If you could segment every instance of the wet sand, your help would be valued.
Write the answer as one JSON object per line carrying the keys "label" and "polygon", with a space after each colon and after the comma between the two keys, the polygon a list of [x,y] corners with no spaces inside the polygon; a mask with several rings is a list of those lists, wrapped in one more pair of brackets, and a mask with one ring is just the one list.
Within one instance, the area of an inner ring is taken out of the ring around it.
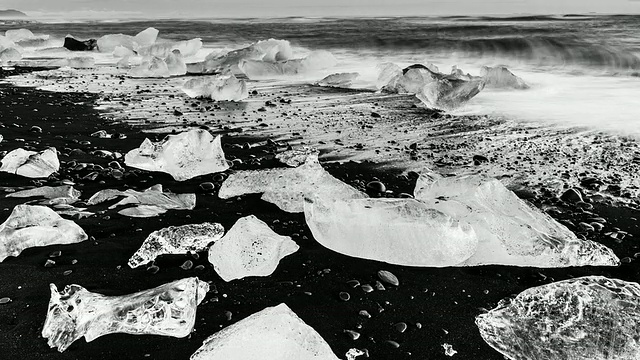
{"label": "wet sand", "polygon": [[[197,192],[197,205],[193,211],[174,211],[149,219],[130,219],[110,210],[93,217],[75,220],[91,238],[79,244],[26,249],[20,256],[0,262],[0,297],[10,297],[12,302],[0,306],[0,347],[7,358],[44,359],[186,359],[213,333],[268,306],[285,302],[327,341],[340,358],[351,348],[367,349],[372,359],[447,359],[441,344],[450,343],[457,352],[455,359],[500,359],[504,357],[483,342],[474,323],[475,316],[506,298],[530,287],[578,276],[601,275],[637,282],[640,267],[633,256],[639,250],[635,239],[640,235],[636,223],[640,212],[634,208],[635,140],[583,133],[575,130],[544,129],[483,117],[455,117],[420,108],[414,98],[318,88],[304,85],[255,87],[256,93],[244,104],[222,104],[179,97],[169,85],[160,95],[145,93],[149,98],[112,94],[91,94],[77,88],[65,93],[0,84],[2,117],[0,152],[30,146],[39,149],[53,145],[60,151],[61,172],[41,182],[0,173],[0,186],[57,185],[61,179],[72,179],[85,200],[102,188],[143,189],[158,183],[175,193]],[[618,268],[539,269],[498,266],[436,269],[403,267],[343,256],[326,249],[313,240],[302,214],[288,214],[252,195],[226,200],[200,190],[199,183],[213,181],[219,189],[222,178],[210,174],[179,183],[166,174],[126,169],[124,178],[120,180],[101,174],[94,180],[83,178],[95,169],[72,170],[71,161],[107,166],[111,160],[92,155],[92,151],[102,149],[124,153],[138,146],[147,135],[156,141],[174,129],[208,126],[213,133],[222,133],[226,158],[243,160],[231,170],[275,167],[274,152],[301,144],[321,147],[324,168],[341,180],[363,191],[366,183],[377,178],[396,194],[412,192],[415,180],[406,170],[430,165],[443,173],[473,169],[500,176],[523,196],[559,220],[569,220],[568,228],[580,234],[577,223],[599,215],[608,220],[603,232],[581,234],[612,248],[619,257],[630,259]],[[104,336],[86,344],[82,338],[61,355],[40,336],[49,300],[49,282],[57,285],[78,284],[91,291],[110,295],[128,294],[192,275],[211,283],[213,289],[198,308],[194,332],[186,339],[118,334]],[[229,229],[238,218],[254,214],[279,234],[291,236],[301,247],[298,252],[283,259],[273,276],[223,282],[206,259],[207,254],[160,257],[156,262],[161,271],[153,275],[143,267],[131,270],[126,262],[150,232],[167,226],[210,221]],[[588,175],[606,174],[603,187],[622,183],[622,190],[610,189],[601,201],[589,200],[589,206],[561,202],[558,190],[544,182],[530,180],[563,167],[568,175],[563,184],[575,186]],[[378,269],[394,272],[401,285],[367,293],[346,283],[351,280],[375,285]],[[25,199],[1,198],[0,219],[5,220],[13,207]],[[126,139],[100,139],[89,136],[97,130],[126,134]],[[53,268],[43,267],[50,253],[59,250],[63,253]],[[179,267],[188,258],[205,270],[184,270]],[[617,228],[629,233],[621,241],[606,234]],[[472,159],[478,153],[492,161],[475,167]],[[393,324],[406,321],[409,330],[399,334]],[[347,329],[363,334],[354,342],[343,331]],[[338,295],[342,290],[351,294],[350,301],[341,301]],[[357,313],[366,309],[373,317],[367,320]],[[41,126],[43,133],[30,132],[33,125]],[[400,348],[390,347],[386,340],[398,341]],[[150,119],[141,116],[155,107]],[[149,81],[149,89],[161,82]]]}

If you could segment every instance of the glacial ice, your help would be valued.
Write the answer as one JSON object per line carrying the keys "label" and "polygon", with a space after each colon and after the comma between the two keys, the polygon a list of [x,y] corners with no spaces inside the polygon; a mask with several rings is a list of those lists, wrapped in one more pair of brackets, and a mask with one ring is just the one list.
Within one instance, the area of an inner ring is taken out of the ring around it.
{"label": "glacial ice", "polygon": [[207,130],[195,129],[178,134],[166,136],[163,140],[155,143],[146,138],[139,148],[129,151],[125,156],[125,165],[149,171],[158,171],[168,173],[177,181],[182,181],[203,175],[225,171],[229,168],[221,146],[221,139],[219,135],[214,138]]}
{"label": "glacial ice", "polygon": [[451,217],[414,199],[402,199],[374,198],[344,200],[339,197],[330,197],[326,195],[313,195],[305,199],[304,208],[306,222],[316,240],[322,245],[336,252],[354,257],[381,261],[393,264],[409,266],[442,267],[455,266],[465,261],[475,253],[478,243],[477,235],[469,224]]}
{"label": "glacial ice", "polygon": [[240,101],[248,97],[248,90],[245,81],[237,79],[233,74],[225,74],[219,75],[193,78],[185,83],[181,89],[191,98],[210,98],[216,101]]}
{"label": "glacial ice", "polygon": [[131,268],[135,268],[148,263],[156,259],[159,255],[174,254],[185,254],[189,252],[198,252],[206,250],[212,243],[220,239],[224,234],[224,230],[223,226],[217,223],[203,223],[201,224],[189,224],[181,226],[172,226],[152,232],[144,241],[139,250],[130,258],[128,263]]}
{"label": "glacial ice", "polygon": [[108,296],[91,292],[79,285],[68,285],[60,293],[54,283],[50,284],[51,296],[42,336],[47,339],[50,347],[57,347],[59,352],[63,352],[74,342],[84,336],[86,341],[90,342],[101,336],[114,333],[124,333],[136,335],[152,334],[182,338],[190,334],[194,326],[197,307],[202,301],[209,289],[209,285],[195,277],[191,277],[171,282],[154,288],[123,296]]}
{"label": "glacial ice", "polygon": [[97,48],[99,52],[106,53],[112,53],[118,45],[135,51],[136,45],[135,47],[134,37],[129,35],[121,34],[107,34],[97,39]]}
{"label": "glacial ice", "polygon": [[22,59],[22,54],[20,51],[13,47],[8,47],[10,48],[5,48],[4,50],[0,50],[0,64],[5,64],[11,61],[17,61],[21,59]]}
{"label": "glacial ice", "polygon": [[294,313],[286,304],[282,303],[278,306],[266,308],[214,334],[205,340],[200,348],[191,356],[190,360],[246,360],[250,359],[273,360],[338,360],[337,356],[333,353],[330,347],[321,336]]}
{"label": "glacial ice", "polygon": [[397,77],[402,75],[402,69],[397,65],[393,63],[382,63],[375,66],[378,72],[378,76],[376,84],[377,88],[382,88],[388,84],[389,84],[391,80]]}
{"label": "glacial ice", "polygon": [[304,197],[311,194],[322,194],[323,196],[350,199],[367,197],[365,195],[334,177],[322,168],[316,156],[309,156],[306,163],[296,168],[275,168],[271,169],[239,171],[231,174],[222,184],[218,195],[221,199],[225,199],[246,194],[263,193],[262,200],[272,203],[285,211],[293,213],[304,211]]}
{"label": "glacial ice", "polygon": [[125,216],[136,217],[153,217],[164,213],[169,210],[192,210],[195,206],[196,202],[196,198],[195,194],[175,194],[167,192],[163,192],[163,188],[161,184],[157,184],[141,192],[130,189],[122,191],[111,189],[101,190],[92,196],[87,202],[88,205],[95,205],[121,197],[125,198],[108,208],[111,209],[127,205],[133,205],[133,207],[127,208],[119,211],[119,213]]}
{"label": "glacial ice", "polygon": [[166,62],[162,59],[157,57],[145,57],[140,65],[137,66],[130,69],[128,75],[134,78],[159,78],[170,77],[171,73]]}
{"label": "glacial ice", "polygon": [[275,158],[282,163],[290,167],[297,167],[302,165],[308,161],[316,161],[319,154],[319,152],[317,149],[308,147],[300,147],[302,148],[287,150],[277,154]]}
{"label": "glacial ice", "polygon": [[139,48],[138,53],[143,56],[157,57],[163,59],[167,57],[174,50],[179,50],[184,57],[188,57],[196,55],[198,51],[202,48],[202,42],[200,38],[195,38],[190,40],[173,42],[161,42],[148,46]]}
{"label": "glacial ice", "polygon": [[359,77],[359,73],[355,72],[351,73],[338,73],[329,75],[324,78],[316,83],[318,86],[335,87],[340,87],[345,88],[351,86],[354,80],[355,80]]}
{"label": "glacial ice", "polygon": [[63,185],[54,187],[46,186],[37,187],[32,189],[28,189],[7,194],[6,197],[23,198],[38,197],[48,199],[53,199],[66,198],[70,199],[75,200],[79,199],[81,192],[75,189],[70,185]]}
{"label": "glacial ice", "polygon": [[640,335],[640,285],[634,282],[630,282],[598,276],[588,276],[553,283],[528,289],[524,291],[511,300],[504,300],[494,309],[477,317],[476,322],[482,337],[488,344],[507,358],[513,360],[603,360],[607,359],[626,360],[634,360],[640,358],[640,346],[638,342]]}
{"label": "glacial ice", "polygon": [[20,148],[10,151],[2,160],[2,165],[0,171],[11,173],[31,178],[45,178],[58,171],[60,167],[56,149],[51,147],[39,152],[30,151]]}
{"label": "glacial ice", "polygon": [[202,63],[202,68],[200,72],[208,73],[212,73],[230,71],[234,73],[240,73],[238,66],[242,60],[255,60],[274,63],[273,62],[290,60],[293,55],[289,41],[283,40],[270,39],[256,42],[249,46],[244,48],[235,50],[228,52],[222,52],[215,51],[209,54]]}
{"label": "glacial ice", "polygon": [[27,40],[35,38],[35,36],[30,30],[26,29],[11,29],[6,31],[4,36],[8,39],[14,42],[18,42],[23,40]]}
{"label": "glacial ice", "polygon": [[158,30],[152,27],[150,27],[140,32],[133,37],[133,40],[138,48],[150,46],[156,42],[159,32]]}
{"label": "glacial ice", "polygon": [[295,59],[278,62],[270,62],[255,60],[248,60],[244,59],[239,62],[239,68],[247,77],[254,80],[280,78],[283,77],[293,77],[303,75],[308,75],[317,71],[333,67],[337,64],[337,60],[330,52],[322,50],[312,52],[304,58],[300,59]]}
{"label": "glacial ice", "polygon": [[226,234],[209,248],[208,261],[213,264],[215,270],[224,281],[230,281],[250,276],[269,276],[275,271],[281,259],[296,252],[300,247],[289,237],[277,234],[264,222],[252,215],[239,219]]}
{"label": "glacial ice", "polygon": [[136,53],[132,50],[122,46],[118,45],[119,46],[116,46],[113,52],[113,56],[117,58],[122,58],[130,56],[136,56]]}
{"label": "glacial ice", "polygon": [[470,223],[478,236],[478,247],[474,254],[459,265],[470,266],[493,264],[540,267],[599,266],[616,266],[620,261],[610,249],[598,243],[580,239],[568,229],[543,212],[521,200],[498,180],[475,174],[445,177],[430,174],[421,176],[416,183],[415,197],[430,207],[440,211],[454,218]]}
{"label": "glacial ice", "polygon": [[179,50],[173,50],[164,60],[167,65],[167,67],[171,76],[176,76],[185,75],[187,71],[187,67]]}
{"label": "glacial ice", "polygon": [[88,237],[81,227],[69,220],[65,220],[48,207],[33,205],[17,205],[5,222],[0,225],[0,263],[9,256],[17,256],[25,249],[38,246],[46,246],[54,244],[66,244],[77,243],[86,240]]}
{"label": "glacial ice", "polygon": [[508,88],[524,90],[525,89],[529,89],[529,86],[519,77],[515,75],[504,66],[490,67],[484,66],[481,71],[481,75],[485,82],[487,88]]}
{"label": "glacial ice", "polygon": [[433,72],[426,66],[418,64],[403,69],[403,74],[395,77],[382,89],[389,92],[415,94],[418,99],[430,106],[445,109],[451,109],[459,107],[468,101],[480,92],[484,87],[484,81],[481,79],[464,80],[458,78],[454,75],[447,75]]}

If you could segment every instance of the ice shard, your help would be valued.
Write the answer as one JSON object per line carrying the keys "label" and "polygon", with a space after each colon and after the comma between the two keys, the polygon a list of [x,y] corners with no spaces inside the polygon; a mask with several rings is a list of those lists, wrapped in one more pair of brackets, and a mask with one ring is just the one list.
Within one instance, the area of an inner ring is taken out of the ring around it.
{"label": "ice shard", "polygon": [[166,62],[161,58],[156,57],[152,56],[153,57],[145,57],[140,65],[137,66],[130,69],[128,75],[134,78],[157,78],[170,77],[171,73]]}
{"label": "ice shard", "polygon": [[389,92],[415,94],[418,99],[430,106],[443,109],[451,109],[456,108],[462,105],[478,94],[484,87],[484,81],[480,79],[465,80],[459,78],[454,75],[447,75],[434,72],[424,65],[416,64],[404,69],[402,75],[398,75],[393,79],[382,89]]}
{"label": "ice shard", "polygon": [[333,67],[338,63],[335,58],[329,51],[320,50],[312,52],[304,58],[300,59],[295,59],[279,62],[270,62],[255,60],[241,60],[238,66],[240,70],[249,78],[253,80],[270,79],[286,77],[293,77],[313,74],[315,72]]}
{"label": "ice shard", "polygon": [[427,205],[452,217],[470,223],[478,236],[478,248],[474,255],[459,265],[470,266],[493,264],[540,267],[601,266],[615,266],[619,264],[619,260],[610,248],[595,242],[580,239],[568,229],[546,214],[522,200],[504,186],[499,180],[476,174],[442,177],[432,174],[420,176],[416,186],[415,197]]}
{"label": "ice shard", "polygon": [[296,252],[300,247],[289,237],[278,235],[265,223],[252,215],[240,218],[224,236],[210,247],[208,256],[209,262],[213,264],[215,270],[222,279],[228,282],[250,276],[269,276],[275,271],[281,259]]}
{"label": "ice shard", "polygon": [[172,226],[153,232],[147,237],[138,251],[130,258],[128,263],[131,268],[135,268],[148,263],[156,259],[159,255],[176,254],[185,254],[189,252],[198,252],[206,250],[213,243],[221,238],[224,234],[224,230],[223,226],[217,223],[202,223],[200,224],[191,224],[180,226]]}
{"label": "ice shard", "polygon": [[513,360],[603,360],[607,359],[632,360],[640,358],[640,285],[634,282],[630,282],[598,276],[588,276],[553,283],[528,289],[524,291],[511,300],[504,300],[494,309],[477,317],[476,322],[482,337],[488,344],[507,358]]}
{"label": "ice shard", "polygon": [[179,50],[173,50],[164,60],[167,65],[167,67],[171,76],[176,76],[185,75],[187,71],[187,67],[185,63]]}
{"label": "ice shard", "polygon": [[306,222],[316,240],[322,245],[336,252],[354,257],[381,261],[393,264],[409,266],[438,267],[456,266],[470,258],[477,251],[478,241],[476,233],[468,223],[458,220],[413,199],[400,199],[374,198],[344,200],[339,197],[323,195],[305,198],[304,209]]}
{"label": "ice shard", "polygon": [[0,171],[11,173],[22,176],[32,178],[45,178],[58,171],[60,167],[60,164],[57,156],[57,152],[55,148],[48,148],[40,152],[29,151],[19,148],[7,153],[2,160],[2,165]]}
{"label": "ice shard", "polygon": [[195,129],[178,134],[166,136],[163,140],[155,143],[146,138],[139,148],[128,151],[125,157],[125,165],[149,171],[156,171],[168,173],[177,181],[182,181],[203,175],[225,171],[229,168],[222,149],[220,136],[213,137],[207,130]]}
{"label": "ice shard", "polygon": [[31,247],[44,246],[55,244],[68,244],[81,242],[87,239],[87,235],[82,228],[77,225],[72,221],[63,219],[50,208],[43,206],[17,205],[5,222],[0,225],[0,262],[10,256],[18,256],[23,250]]}
{"label": "ice shard", "polygon": [[138,33],[138,34],[133,37],[133,40],[137,46],[137,48],[145,47],[153,45],[156,42],[159,32],[158,30],[152,27],[150,27]]}
{"label": "ice shard", "polygon": [[239,171],[231,174],[223,183],[218,194],[220,198],[225,199],[246,194],[263,193],[262,198],[263,200],[274,204],[284,211],[295,213],[304,211],[304,197],[311,194],[317,194],[346,199],[367,197],[352,187],[335,178],[322,168],[316,156],[309,156],[306,163],[296,168],[278,168],[258,170]]}
{"label": "ice shard", "polygon": [[136,335],[160,335],[181,338],[188,336],[194,328],[197,307],[202,301],[209,289],[209,285],[195,277],[191,277],[171,282],[154,288],[123,296],[108,296],[91,292],[79,285],[68,285],[60,293],[54,284],[50,284],[51,296],[42,335],[48,342],[49,346],[63,352],[74,342],[83,336],[88,343],[106,334],[121,333]]}
{"label": "ice shard", "polygon": [[191,356],[190,360],[246,360],[250,359],[273,360],[295,359],[300,360],[338,360],[337,356],[333,353],[330,347],[321,336],[294,313],[284,302],[278,306],[266,308],[214,334],[205,340],[202,346]]}
{"label": "ice shard", "polygon": [[352,73],[338,73],[329,75],[317,82],[318,87],[319,86],[334,87],[347,88],[351,86],[353,82],[359,77],[359,73],[354,72]]}
{"label": "ice shard", "polygon": [[113,209],[124,206],[132,206],[121,210],[118,212],[124,216],[137,217],[151,217],[159,215],[171,210],[192,210],[195,206],[196,202],[196,198],[195,194],[175,194],[163,191],[162,185],[158,184],[140,192],[130,189],[122,191],[111,189],[102,190],[93,195],[87,202],[88,205],[94,205],[122,197],[124,198],[115,204],[110,206],[109,209]]}
{"label": "ice shard", "polygon": [[319,154],[318,149],[306,147],[302,147],[298,149],[293,149],[284,151],[276,155],[276,159],[282,163],[290,167],[296,167],[300,166],[304,164],[308,161],[316,161]]}
{"label": "ice shard", "polygon": [[24,198],[37,197],[48,199],[57,199],[66,198],[72,200],[78,200],[81,194],[78,190],[75,189],[70,185],[55,186],[57,187],[43,186],[14,192],[6,195],[6,197]]}
{"label": "ice shard", "polygon": [[223,75],[207,76],[194,78],[186,82],[182,87],[182,91],[192,98],[209,98],[216,101],[240,101],[248,97],[248,90],[245,81],[237,79],[233,74],[221,74]]}
{"label": "ice shard", "polygon": [[481,75],[485,82],[487,88],[507,88],[523,90],[525,89],[529,89],[529,86],[519,77],[515,75],[504,66],[490,67],[484,66],[481,71]]}

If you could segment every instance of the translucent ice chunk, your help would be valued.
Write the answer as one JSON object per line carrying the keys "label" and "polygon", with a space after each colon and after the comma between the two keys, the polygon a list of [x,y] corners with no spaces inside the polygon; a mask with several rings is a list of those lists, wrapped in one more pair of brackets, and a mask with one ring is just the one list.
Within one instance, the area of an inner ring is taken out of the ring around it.
{"label": "translucent ice chunk", "polygon": [[308,161],[316,161],[316,160],[320,152],[316,149],[307,147],[301,147],[303,148],[287,150],[277,154],[275,158],[285,165],[292,167],[297,167],[302,165]]}
{"label": "translucent ice chunk", "polygon": [[118,47],[117,45],[113,52],[113,56],[117,58],[123,58],[129,56],[135,56],[135,52],[134,51],[119,45]]}
{"label": "translucent ice chunk", "polygon": [[348,87],[352,85],[353,81],[359,77],[359,73],[353,72],[355,73],[338,73],[329,75],[318,82],[317,81],[317,85],[321,86],[336,87]]}
{"label": "translucent ice chunk", "polygon": [[284,211],[295,213],[304,211],[304,196],[312,194],[321,194],[328,196],[346,199],[367,197],[365,195],[350,186],[335,178],[323,169],[319,163],[316,156],[309,156],[306,163],[296,168],[279,168],[260,170],[239,171],[230,175],[223,183],[218,194],[220,198],[225,199],[246,194],[257,193],[263,193],[262,199],[274,204]]}
{"label": "translucent ice chunk", "polygon": [[323,50],[312,52],[303,59],[296,59],[279,62],[270,62],[254,60],[242,60],[239,64],[239,69],[252,80],[269,79],[285,77],[292,77],[311,74],[316,71],[330,68],[336,65],[337,61],[331,53]]}
{"label": "translucent ice chunk", "polygon": [[99,51],[105,53],[112,53],[118,45],[132,50],[135,50],[135,44],[134,37],[129,35],[121,34],[110,34],[100,37],[97,41],[97,46]]}
{"label": "translucent ice chunk", "polygon": [[188,81],[183,85],[182,90],[190,97],[210,98],[217,101],[239,101],[248,97],[248,90],[245,81],[237,79],[233,74],[226,74],[224,75],[208,76],[195,78]]}
{"label": "translucent ice chunk", "polygon": [[17,205],[5,222],[0,225],[0,262],[9,256],[17,256],[25,249],[38,246],[46,246],[54,244],[68,244],[81,242],[87,239],[87,234],[77,225],[72,221],[63,219],[50,208],[43,206]]}
{"label": "translucent ice chunk", "polygon": [[114,333],[124,333],[136,335],[148,334],[170,336],[180,338],[188,336],[194,328],[197,305],[201,303],[209,289],[209,285],[195,277],[179,280],[133,294],[120,296],[107,296],[89,291],[78,285],[68,285],[60,293],[54,284],[50,284],[51,294],[47,316],[41,335],[47,339],[50,347],[57,347],[59,352],[63,352],[75,341],[84,336],[86,341],[90,342],[101,336]]}
{"label": "translucent ice chunk", "polygon": [[119,213],[126,216],[137,217],[150,217],[162,214],[169,210],[191,210],[195,207],[196,199],[195,194],[175,194],[163,191],[162,185],[158,184],[147,189],[141,192],[130,189],[123,191],[108,189],[99,191],[95,194],[87,201],[88,205],[94,205],[121,197],[125,198],[108,208],[112,209],[127,205],[133,205],[133,207],[121,210]]}
{"label": "translucent ice chunk", "polygon": [[165,62],[169,71],[170,75],[175,76],[185,75],[187,71],[187,67],[185,63],[179,50],[174,50],[165,58]]}
{"label": "translucent ice chunk", "polygon": [[152,27],[150,27],[136,34],[133,39],[137,46],[137,48],[140,48],[153,45],[156,42],[159,31]]}
{"label": "translucent ice chunk", "polygon": [[191,356],[190,360],[246,360],[250,359],[273,360],[293,359],[300,360],[339,360],[330,347],[318,333],[295,314],[285,303],[273,307],[267,308],[244,319],[218,332],[206,339],[201,347]]}
{"label": "translucent ice chunk", "polygon": [[44,178],[48,177],[59,170],[60,164],[57,156],[57,152],[55,148],[49,148],[39,153],[18,148],[8,153],[2,160],[2,165],[0,171],[11,173],[31,178]]}
{"label": "translucent ice chunk", "polygon": [[607,359],[632,360],[640,358],[640,346],[637,341],[640,336],[640,284],[633,282],[629,282],[598,276],[588,276],[553,283],[525,290],[512,300],[504,300],[494,309],[477,317],[476,322],[482,337],[488,344],[509,359],[516,360],[603,360]]}
{"label": "translucent ice chunk", "polygon": [[245,48],[231,51],[226,53],[217,51],[213,52],[207,56],[202,64],[202,72],[207,73],[222,72],[230,70],[234,73],[239,73],[238,65],[243,60],[255,60],[267,62],[288,61],[292,56],[292,50],[289,42],[285,40],[270,39],[257,42]]}
{"label": "translucent ice chunk", "polygon": [[22,55],[20,51],[13,47],[10,47],[3,50],[0,50],[0,64],[7,63],[11,61],[17,61],[21,59],[22,59]]}
{"label": "translucent ice chunk", "polygon": [[19,41],[31,39],[35,37],[33,33],[30,30],[26,29],[10,29],[5,32],[5,37],[10,40],[14,42],[19,42]]}
{"label": "translucent ice chunk", "polygon": [[76,190],[70,185],[64,185],[55,187],[45,186],[19,191],[5,195],[8,197],[25,198],[34,197],[39,197],[47,199],[66,198],[77,200],[81,195],[80,191]]}
{"label": "translucent ice chunk", "polygon": [[530,87],[520,78],[515,75],[504,66],[490,67],[484,66],[481,71],[481,75],[483,78],[487,87],[492,88],[510,88],[524,90],[522,89],[527,89]]}
{"label": "translucent ice chunk", "polygon": [[619,264],[619,260],[611,250],[603,245],[590,241],[578,239],[571,231],[546,214],[521,200],[498,180],[480,175],[465,175],[442,178],[436,175],[430,174],[421,176],[417,182],[415,194],[416,198],[429,206],[450,216],[471,223],[478,237],[479,242],[477,252],[463,264],[470,266],[489,264],[543,267],[594,266],[615,266]]}
{"label": "translucent ice chunk", "polygon": [[275,271],[281,259],[296,252],[300,247],[289,237],[279,235],[270,229],[268,225],[252,215],[238,220],[222,239],[216,242],[210,247],[208,259],[220,277],[227,282],[249,276],[269,276]]}
{"label": "translucent ice chunk", "polygon": [[125,165],[149,171],[158,171],[168,173],[177,181],[182,181],[202,175],[225,171],[229,168],[221,146],[221,139],[219,135],[214,138],[207,130],[196,129],[178,134],[166,136],[164,140],[154,143],[146,138],[139,148],[129,151],[125,156]]}
{"label": "translucent ice chunk", "polygon": [[198,252],[206,250],[212,243],[220,239],[224,234],[224,230],[223,226],[217,223],[204,223],[200,224],[191,224],[180,226],[172,226],[153,232],[146,238],[141,247],[129,260],[128,264],[132,269],[156,259],[157,256],[169,254],[185,254],[188,252]]}
{"label": "translucent ice chunk", "polygon": [[384,63],[376,65],[376,68],[378,72],[378,76],[376,84],[378,88],[382,88],[388,84],[393,79],[397,77],[402,75],[402,68],[395,64],[391,63]]}
{"label": "translucent ice chunk", "polygon": [[350,256],[401,265],[439,267],[454,266],[463,262],[469,258],[477,251],[478,239],[472,227],[467,223],[457,220],[418,201],[411,199],[355,199],[347,200],[315,195],[305,200],[304,207],[306,222],[316,240],[324,246],[334,251]]}
{"label": "translucent ice chunk", "polygon": [[202,47],[202,42],[200,38],[197,38],[185,41],[156,43],[150,46],[140,48],[137,52],[141,55],[146,56],[156,57],[164,59],[174,50],[179,50],[184,57],[189,57],[197,54],[197,53]]}
{"label": "translucent ice chunk", "polygon": [[132,68],[129,72],[129,76],[136,78],[159,78],[172,76],[167,64],[163,59],[156,57],[147,57],[143,59],[141,64],[137,66]]}

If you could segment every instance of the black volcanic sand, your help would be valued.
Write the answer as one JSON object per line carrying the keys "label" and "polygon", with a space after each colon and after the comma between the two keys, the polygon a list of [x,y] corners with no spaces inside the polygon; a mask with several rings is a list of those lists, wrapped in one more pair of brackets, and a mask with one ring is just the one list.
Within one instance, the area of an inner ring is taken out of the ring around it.
{"label": "black volcanic sand", "polygon": [[[475,317],[501,300],[531,287],[569,278],[590,275],[601,275],[632,281],[639,279],[640,265],[633,259],[617,268],[592,268],[544,269],[491,266],[468,268],[412,268],[347,257],[328,250],[313,240],[302,214],[288,214],[254,195],[225,200],[200,190],[199,183],[212,180],[218,189],[223,177],[210,175],[178,183],[168,175],[128,169],[120,181],[100,170],[70,170],[70,161],[90,163],[106,167],[111,160],[91,155],[92,151],[102,149],[124,153],[140,144],[145,137],[138,128],[106,122],[93,107],[97,96],[80,93],[57,93],[0,85],[0,132],[4,137],[0,149],[4,152],[20,147],[40,150],[53,145],[60,151],[61,172],[47,179],[38,181],[0,173],[0,186],[9,187],[58,184],[63,179],[74,180],[85,201],[99,189],[113,188],[141,190],[158,183],[175,193],[197,192],[197,205],[193,211],[174,211],[149,219],[128,218],[111,211],[75,221],[90,235],[90,240],[77,244],[31,248],[0,263],[0,297],[10,297],[12,302],[0,306],[0,347],[4,359],[188,359],[208,336],[266,307],[285,303],[324,338],[341,359],[350,348],[368,349],[372,359],[448,359],[441,344],[450,343],[457,352],[455,359],[504,359],[501,355],[484,343],[474,323]],[[91,291],[109,295],[123,295],[158,286],[171,281],[192,276],[210,282],[212,289],[198,308],[194,332],[187,338],[117,334],[105,335],[88,344],[81,338],[62,354],[50,348],[41,336],[50,294],[48,285],[53,282],[60,289],[69,284],[78,284]],[[126,263],[150,232],[167,226],[206,222],[219,222],[228,230],[238,218],[254,214],[278,233],[290,236],[301,246],[299,251],[283,259],[273,275],[223,282],[207,261],[207,254],[160,257],[156,262],[161,271],[154,275],[144,268],[130,269]],[[592,211],[608,219],[605,231],[588,237],[610,247],[622,258],[639,251],[635,238],[640,236],[636,223],[640,212],[627,208],[603,207],[596,206]],[[415,180],[402,174],[379,170],[370,163],[326,164],[326,169],[336,177],[362,190],[367,182],[377,178],[395,193],[412,192]],[[229,133],[222,138],[227,158],[243,160],[233,169],[253,169],[279,166],[273,159],[274,148],[260,146],[245,150],[239,145],[256,140]],[[347,284],[350,279],[375,286],[380,269],[389,270],[399,278],[400,285],[368,293]],[[593,216],[550,196],[535,205],[555,204],[563,211],[551,213],[556,218],[577,223]],[[2,198],[0,221],[6,219],[13,207],[26,199]],[[127,134],[127,139],[100,139],[89,136],[97,130]],[[630,233],[623,241],[603,235],[615,226]],[[58,250],[62,252],[54,268],[43,267],[50,254]],[[184,270],[179,267],[188,258],[204,270]],[[354,342],[344,333],[345,328],[363,335]],[[393,327],[398,322],[408,323],[407,331],[401,334]],[[339,299],[340,291],[351,294],[349,302]],[[93,171],[101,174],[94,180],[82,179]],[[368,320],[357,313],[365,309],[373,316]],[[35,125],[43,128],[43,133],[29,131]],[[387,340],[397,341],[399,348],[391,347]],[[22,70],[4,71],[2,77]]]}

